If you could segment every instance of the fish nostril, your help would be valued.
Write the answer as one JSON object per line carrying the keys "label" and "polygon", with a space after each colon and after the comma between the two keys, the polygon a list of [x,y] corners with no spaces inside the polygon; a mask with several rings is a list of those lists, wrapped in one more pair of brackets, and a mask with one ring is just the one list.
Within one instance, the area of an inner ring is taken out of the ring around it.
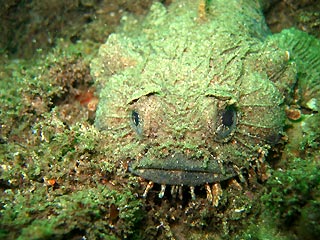
{"label": "fish nostril", "polygon": [[224,141],[222,142],[228,141],[231,137],[236,127],[237,121],[237,112],[235,106],[231,105],[232,106],[228,106],[222,111],[221,111],[217,120],[217,127],[215,133],[215,140],[218,141]]}

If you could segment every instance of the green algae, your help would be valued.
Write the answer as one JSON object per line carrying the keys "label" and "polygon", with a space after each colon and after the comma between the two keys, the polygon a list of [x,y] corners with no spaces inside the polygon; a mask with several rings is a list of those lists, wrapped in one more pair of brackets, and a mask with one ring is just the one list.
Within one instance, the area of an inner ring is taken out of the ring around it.
{"label": "green algae", "polygon": [[272,178],[268,181],[268,185],[271,189],[264,197],[267,207],[271,209],[274,214],[276,214],[275,218],[283,221],[289,223],[300,213],[301,207],[306,205],[307,201],[309,201],[313,198],[312,194],[315,194],[319,187],[320,181],[319,168],[319,164],[311,159],[304,159],[296,158],[289,162],[290,168],[285,169],[274,172]]}
{"label": "green algae", "polygon": [[[116,171],[116,166],[111,164],[110,157],[110,150],[102,139],[106,139],[88,121],[88,110],[75,101],[76,93],[89,87],[92,82],[87,67],[94,51],[92,43],[84,43],[76,45],[69,45],[61,40],[59,46],[46,56],[39,55],[34,61],[21,61],[17,62],[7,59],[6,65],[2,65],[2,76],[6,76],[1,83],[1,138],[0,152],[1,180],[1,213],[0,228],[3,239],[46,239],[51,238],[60,239],[84,235],[90,239],[117,239],[132,235],[135,231],[135,225],[142,218],[141,203],[132,192],[130,185],[123,185],[121,180],[111,179],[111,173]],[[68,109],[75,111],[78,115],[74,116],[64,113]]]}
{"label": "green algae", "polygon": [[[52,238],[61,239],[74,231],[80,235],[82,234],[89,238],[105,238],[114,236],[114,232],[120,237],[124,237],[133,233],[135,223],[141,219],[141,205],[131,193],[127,191],[119,192],[102,185],[90,188],[80,189],[78,191],[60,196],[48,191],[42,184],[38,184],[33,190],[32,194],[26,191],[19,194],[7,191],[6,194],[7,201],[6,206],[2,213],[1,225],[10,230],[12,234],[17,234],[17,230],[22,229],[20,235],[11,235],[10,238],[25,239],[41,239]],[[117,209],[118,213],[117,217],[110,217],[111,207]],[[14,205],[10,205],[9,200],[16,202]]]}
{"label": "green algae", "polygon": [[[292,239],[316,239],[320,232],[318,223],[320,219],[319,203],[320,189],[320,176],[319,172],[320,168],[318,155],[319,153],[319,148],[313,148],[313,150],[309,149],[309,152],[305,158],[299,158],[292,156],[281,161],[277,169],[273,170],[272,175],[265,184],[266,188],[264,193],[261,198],[262,209],[260,214],[250,220],[248,226],[242,233],[235,237],[235,239],[254,239],[258,240],[273,239],[285,240]],[[292,155],[291,148],[288,154]]]}
{"label": "green algae", "polygon": [[[42,239],[53,238],[62,239],[72,233],[85,235],[90,238],[96,238],[111,239],[131,235],[134,231],[135,223],[141,219],[141,203],[132,192],[130,188],[119,186],[116,179],[112,180],[115,185],[107,184],[110,172],[116,167],[105,161],[104,150],[98,148],[102,138],[95,129],[84,123],[78,123],[73,126],[67,127],[56,117],[53,110],[50,116],[47,116],[32,129],[36,133],[41,127],[41,137],[34,146],[20,147],[13,143],[6,144],[7,149],[2,148],[3,152],[1,163],[2,170],[1,181],[6,184],[6,189],[1,195],[2,208],[0,225],[3,230],[10,231],[5,238],[30,239]],[[117,209],[116,216],[110,217],[111,208]],[[50,186],[49,179],[55,179],[56,183]]]}

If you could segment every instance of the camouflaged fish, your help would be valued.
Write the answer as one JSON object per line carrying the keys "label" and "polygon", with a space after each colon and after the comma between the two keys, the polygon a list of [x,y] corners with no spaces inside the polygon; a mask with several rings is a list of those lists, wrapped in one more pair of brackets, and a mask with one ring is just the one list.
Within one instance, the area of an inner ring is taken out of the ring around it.
{"label": "camouflaged fish", "polygon": [[225,1],[221,0],[197,2],[191,1],[175,1],[167,8],[159,3],[154,3],[149,13],[142,21],[127,17],[123,21],[123,28],[117,33],[110,35],[106,43],[101,46],[98,57],[92,62],[93,73],[100,88],[100,101],[96,118],[96,125],[99,129],[107,131],[115,139],[114,156],[129,162],[129,171],[150,182],[144,194],[156,183],[162,186],[159,196],[163,197],[166,185],[172,185],[172,193],[176,193],[179,186],[188,186],[194,199],[194,186],[206,186],[208,197],[216,206],[221,192],[220,182],[231,179],[240,179],[252,177],[254,172],[263,175],[261,168],[265,163],[265,157],[269,149],[279,141],[285,124],[284,101],[290,94],[296,79],[296,65],[290,58],[290,52],[278,44],[280,38],[272,38],[264,20],[260,1]]}

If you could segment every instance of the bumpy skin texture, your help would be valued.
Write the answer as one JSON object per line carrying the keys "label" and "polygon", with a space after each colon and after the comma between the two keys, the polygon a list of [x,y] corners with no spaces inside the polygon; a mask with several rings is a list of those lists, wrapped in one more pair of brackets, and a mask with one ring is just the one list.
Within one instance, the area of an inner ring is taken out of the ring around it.
{"label": "bumpy skin texture", "polygon": [[277,142],[284,126],[284,114],[283,107],[284,95],[288,93],[295,78],[294,66],[289,61],[288,53],[277,48],[273,42],[264,40],[269,33],[263,19],[259,1],[238,1],[214,1],[203,8],[195,1],[176,1],[167,9],[158,2],[153,5],[148,16],[142,21],[127,19],[122,30],[118,33],[111,35],[106,43],[100,47],[99,55],[92,63],[93,74],[101,88],[99,105],[96,118],[96,125],[99,129],[108,131],[118,145],[114,154],[129,162],[130,171],[156,183],[173,185],[180,184],[194,186],[209,182],[219,182],[237,175],[243,169],[249,169],[264,160],[264,155],[273,144]]}

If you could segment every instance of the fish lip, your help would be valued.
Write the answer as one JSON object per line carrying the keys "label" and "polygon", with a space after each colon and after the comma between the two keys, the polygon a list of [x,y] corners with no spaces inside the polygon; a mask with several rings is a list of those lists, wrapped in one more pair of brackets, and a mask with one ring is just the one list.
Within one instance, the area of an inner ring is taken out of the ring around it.
{"label": "fish lip", "polygon": [[212,159],[208,161],[191,159],[182,154],[178,154],[164,159],[155,159],[151,160],[145,157],[138,161],[131,161],[129,164],[129,171],[134,174],[158,184],[174,185],[197,186],[207,183],[220,182],[231,178],[237,175],[237,174],[232,165],[226,163],[222,164],[216,159]]}

